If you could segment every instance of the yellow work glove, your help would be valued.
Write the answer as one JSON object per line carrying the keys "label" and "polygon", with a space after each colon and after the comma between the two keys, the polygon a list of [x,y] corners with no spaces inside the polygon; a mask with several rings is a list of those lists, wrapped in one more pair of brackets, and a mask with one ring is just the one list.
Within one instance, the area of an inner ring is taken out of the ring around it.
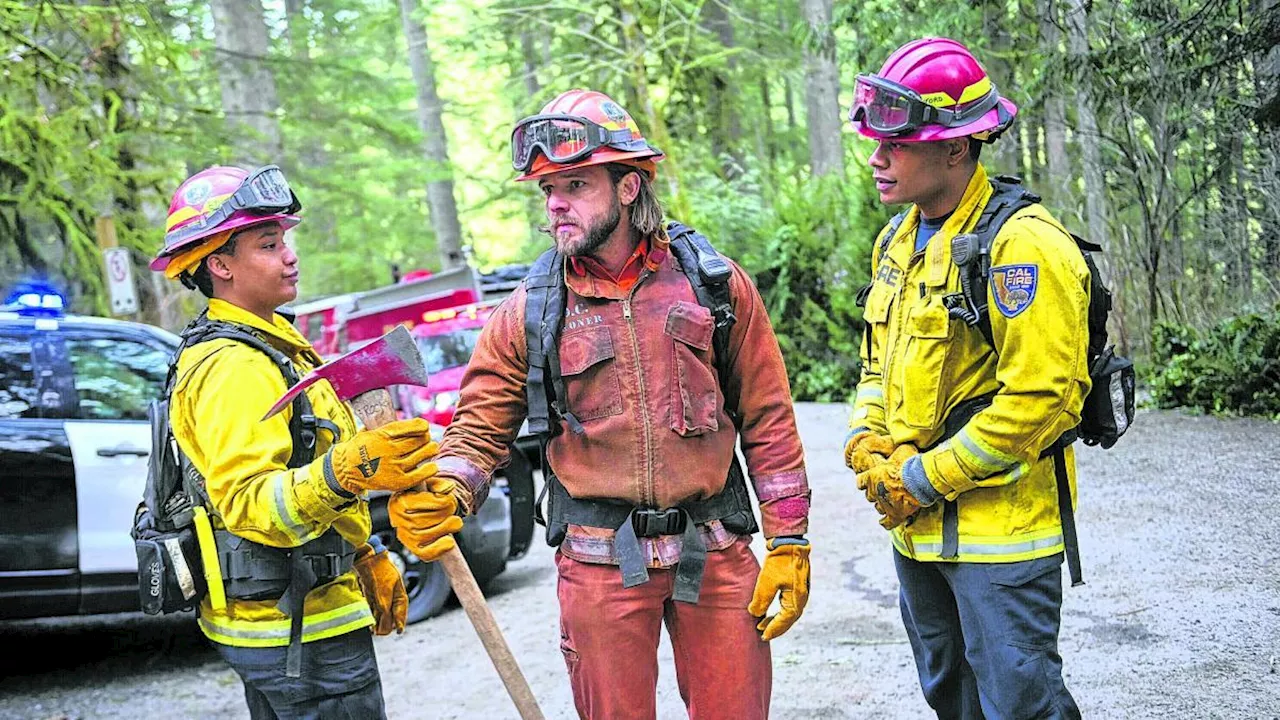
{"label": "yellow work glove", "polygon": [[856,481],[858,489],[863,490],[868,502],[875,503],[878,499],[877,489],[867,483],[867,472],[880,465],[892,466],[899,474],[907,460],[919,453],[912,444],[904,444],[892,449],[885,457],[862,470],[858,470]]}
{"label": "yellow work glove", "polygon": [[889,436],[879,434],[869,430],[862,430],[848,439],[844,451],[845,465],[857,473],[863,472],[889,456],[894,450],[894,444]]}
{"label": "yellow work glove", "polygon": [[[762,634],[762,640],[769,641],[784,634],[800,617],[807,603],[810,584],[809,545],[807,539],[783,537],[769,540],[766,544],[767,551],[748,610],[752,616],[762,618],[756,627]],[[765,616],[775,596],[779,599],[780,611],[774,616]]]}
{"label": "yellow work glove", "polygon": [[881,526],[888,530],[900,525],[920,510],[921,504],[903,484],[901,476],[901,466],[886,462],[858,476],[859,486],[865,487],[868,500],[874,504],[878,512],[883,516],[880,520]]}
{"label": "yellow work glove", "polygon": [[361,431],[349,440],[337,444],[325,455],[323,468],[326,481],[335,492],[347,496],[354,496],[368,490],[399,491],[426,482],[436,475],[436,465],[429,462],[438,451],[438,444],[430,440],[428,422],[421,418],[393,421],[377,429]]}
{"label": "yellow work glove", "polygon": [[423,488],[394,494],[388,503],[388,510],[391,523],[396,529],[398,539],[407,548],[422,560],[431,562],[456,547],[456,542],[452,535],[463,528],[463,519],[457,514],[461,506],[454,481],[437,477]]}
{"label": "yellow work glove", "polygon": [[380,539],[375,536],[370,541],[357,550],[354,566],[361,589],[375,618],[374,633],[380,636],[388,635],[393,631],[402,633],[406,624],[408,597],[400,572],[393,563]]}

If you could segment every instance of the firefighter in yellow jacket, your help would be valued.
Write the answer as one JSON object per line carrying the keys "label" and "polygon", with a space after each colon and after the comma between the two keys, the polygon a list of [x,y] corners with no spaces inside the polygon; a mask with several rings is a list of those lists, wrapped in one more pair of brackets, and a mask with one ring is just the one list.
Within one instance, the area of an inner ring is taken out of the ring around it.
{"label": "firefighter in yellow jacket", "polygon": [[1074,454],[1061,440],[1077,425],[1090,384],[1087,365],[1089,272],[1072,236],[1039,204],[1018,211],[1001,225],[990,246],[990,281],[976,287],[989,303],[990,340],[967,319],[965,283],[953,239],[975,232],[995,188],[978,159],[981,147],[1009,127],[1018,109],[998,92],[983,68],[963,45],[943,38],[924,38],[897,49],[878,74],[859,75],[851,117],[855,130],[879,142],[869,161],[882,203],[910,205],[878,238],[873,253],[872,282],[865,293],[863,367],[845,448],[846,460],[892,536],[902,612],[925,698],[940,718],[1074,718],[1080,714],[1062,679],[1062,661],[1057,651],[1062,595],[1061,564],[1065,547],[1059,481],[1069,517],[1075,486]]}
{"label": "firefighter in yellow jacket", "polygon": [[354,416],[326,381],[313,384],[280,414],[261,420],[273,401],[321,360],[305,339],[275,309],[297,297],[297,257],[284,241],[284,231],[299,222],[300,204],[277,167],[267,166],[251,173],[235,167],[211,167],[191,177],[178,188],[170,207],[165,244],[150,267],[207,295],[209,309],[183,331],[183,347],[172,372],[169,416],[185,481],[212,521],[200,543],[209,590],[199,605],[199,626],[242,679],[251,718],[378,718],[386,715],[371,635],[403,630],[408,602],[400,574],[373,536],[365,490],[402,490],[433,478],[435,449],[423,420],[398,421],[372,431],[359,431]]}

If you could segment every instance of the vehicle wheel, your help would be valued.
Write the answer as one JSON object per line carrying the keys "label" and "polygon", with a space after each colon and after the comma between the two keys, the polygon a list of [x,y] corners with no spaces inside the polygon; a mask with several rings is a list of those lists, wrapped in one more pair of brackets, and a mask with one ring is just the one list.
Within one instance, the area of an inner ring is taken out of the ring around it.
{"label": "vehicle wheel", "polygon": [[391,559],[401,573],[409,599],[406,623],[413,624],[438,614],[452,595],[452,588],[440,563],[426,563],[404,548],[392,533],[389,538],[383,537],[384,543],[388,548]]}

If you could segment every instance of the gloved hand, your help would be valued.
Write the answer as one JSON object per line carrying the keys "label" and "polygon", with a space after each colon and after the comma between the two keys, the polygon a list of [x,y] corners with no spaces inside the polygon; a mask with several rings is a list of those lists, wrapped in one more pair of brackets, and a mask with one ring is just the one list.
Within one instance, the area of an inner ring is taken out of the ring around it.
{"label": "gloved hand", "polygon": [[456,492],[456,482],[443,478],[435,478],[422,489],[397,493],[388,501],[388,510],[391,522],[401,543],[422,560],[431,562],[457,546],[453,534],[462,529],[464,520],[457,515],[460,505]]}
{"label": "gloved hand", "polygon": [[[765,544],[768,551],[763,563],[748,610],[751,615],[762,618],[757,625],[764,641],[769,641],[784,634],[800,617],[807,603],[810,584],[809,544],[805,538],[773,538]],[[764,617],[775,595],[779,600],[780,610],[777,615]]]}
{"label": "gloved hand", "polygon": [[354,566],[361,589],[375,618],[374,633],[380,636],[388,635],[393,631],[402,633],[406,624],[408,597],[400,572],[392,562],[385,547],[377,536],[373,536],[370,541],[357,550]]}
{"label": "gloved hand", "polygon": [[901,466],[886,462],[858,476],[859,487],[865,487],[868,500],[875,504],[876,510],[884,516],[880,520],[881,526],[888,530],[900,525],[921,509],[921,503],[903,484],[901,474]]}
{"label": "gloved hand", "polygon": [[436,464],[428,462],[438,452],[438,444],[430,440],[428,421],[420,418],[391,422],[377,429],[361,431],[350,439],[335,445],[323,459],[326,482],[338,493],[350,496],[369,490],[400,491],[428,481],[437,474]]}
{"label": "gloved hand", "polygon": [[858,473],[864,472],[889,456],[893,451],[895,446],[890,437],[870,430],[862,430],[854,435],[847,441],[844,452],[846,466]]}
{"label": "gloved hand", "polygon": [[916,448],[910,444],[903,444],[894,448],[882,459],[870,465],[864,470],[858,470],[859,474],[856,478],[857,487],[865,493],[868,502],[875,503],[879,498],[875,487],[868,485],[866,476],[869,470],[880,465],[889,465],[893,467],[900,473],[903,466],[911,457],[918,455]]}

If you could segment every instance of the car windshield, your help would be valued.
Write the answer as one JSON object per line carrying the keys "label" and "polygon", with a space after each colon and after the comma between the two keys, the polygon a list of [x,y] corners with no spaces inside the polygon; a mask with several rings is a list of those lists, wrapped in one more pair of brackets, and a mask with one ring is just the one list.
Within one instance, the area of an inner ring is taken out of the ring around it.
{"label": "car windshield", "polygon": [[420,336],[416,340],[428,372],[436,372],[450,368],[466,365],[469,361],[480,333],[480,328],[456,330],[448,334],[431,336]]}

